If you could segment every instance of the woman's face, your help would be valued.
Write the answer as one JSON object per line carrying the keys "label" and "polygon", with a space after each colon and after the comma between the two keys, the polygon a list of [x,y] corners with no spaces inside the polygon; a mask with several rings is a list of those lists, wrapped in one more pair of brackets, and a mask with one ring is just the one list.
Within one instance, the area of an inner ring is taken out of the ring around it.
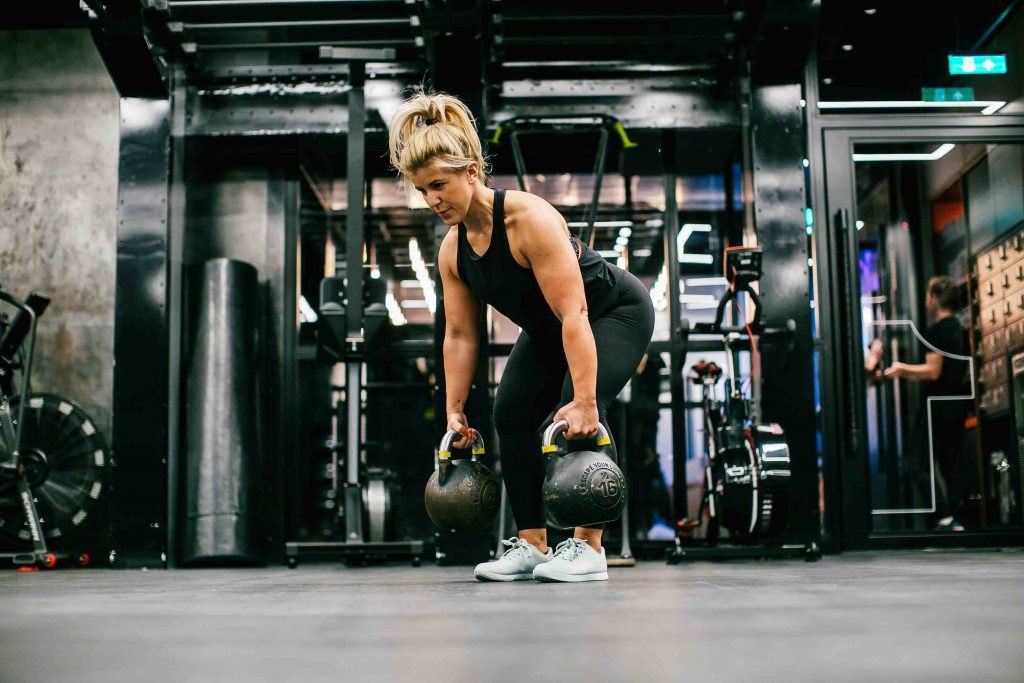
{"label": "woman's face", "polygon": [[473,196],[473,186],[477,178],[478,171],[474,162],[463,171],[455,171],[432,163],[411,173],[408,179],[425,200],[429,208],[435,212],[447,225],[458,225],[467,215]]}

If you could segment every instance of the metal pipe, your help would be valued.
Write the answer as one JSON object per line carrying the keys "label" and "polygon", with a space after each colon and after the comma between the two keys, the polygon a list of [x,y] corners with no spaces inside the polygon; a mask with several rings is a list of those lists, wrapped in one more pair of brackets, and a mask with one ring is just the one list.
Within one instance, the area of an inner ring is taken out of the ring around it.
{"label": "metal pipe", "polygon": [[239,6],[258,6],[263,7],[277,5],[295,5],[332,4],[349,6],[361,4],[378,6],[387,4],[398,5],[405,4],[403,0],[393,0],[389,3],[385,0],[197,0],[171,0],[167,3],[169,9],[222,7]]}
{"label": "metal pipe", "polygon": [[666,171],[663,177],[666,207],[664,240],[667,276],[667,288],[671,345],[670,354],[670,384],[672,401],[673,483],[673,503],[675,516],[680,519],[687,516],[686,479],[686,399],[683,373],[684,355],[679,330],[681,323],[681,311],[679,282],[680,278],[677,243],[679,228],[674,157],[676,141],[674,135],[666,134],[663,146]]}
{"label": "metal pipe", "polygon": [[301,28],[339,26],[366,26],[399,25],[405,26],[409,24],[408,19],[383,19],[356,19],[334,20],[246,22],[208,23],[182,23],[181,28],[185,31],[246,30],[255,29],[278,28]]}
{"label": "metal pipe", "polygon": [[518,132],[514,130],[510,135],[510,144],[512,149],[514,162],[520,189],[525,192],[527,191],[526,176],[526,170],[521,148],[518,138]]}
{"label": "metal pipe", "polygon": [[[357,60],[349,63],[351,89],[348,94],[349,122],[347,144],[347,176],[346,244],[347,308],[346,314],[347,332],[346,344],[351,352],[357,351],[363,341],[363,286],[362,251],[364,238],[365,122],[365,63]],[[345,509],[347,539],[351,542],[363,542],[362,515],[362,499],[359,483],[359,470],[361,449],[360,430],[362,363],[350,357],[346,361],[346,391],[347,423]]]}
{"label": "metal pipe", "polygon": [[606,125],[601,130],[597,154],[593,173],[594,181],[594,189],[591,204],[585,219],[586,224],[581,235],[581,240],[593,248],[594,238],[594,223],[598,209],[607,151],[609,133]]}

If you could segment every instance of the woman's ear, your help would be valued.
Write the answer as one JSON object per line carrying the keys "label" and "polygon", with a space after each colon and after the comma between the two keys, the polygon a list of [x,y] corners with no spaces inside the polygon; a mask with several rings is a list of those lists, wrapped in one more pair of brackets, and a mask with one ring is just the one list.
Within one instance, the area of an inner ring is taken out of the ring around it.
{"label": "woman's ear", "polygon": [[466,173],[467,179],[470,184],[474,184],[479,178],[479,168],[478,163],[474,161],[469,164],[466,168]]}

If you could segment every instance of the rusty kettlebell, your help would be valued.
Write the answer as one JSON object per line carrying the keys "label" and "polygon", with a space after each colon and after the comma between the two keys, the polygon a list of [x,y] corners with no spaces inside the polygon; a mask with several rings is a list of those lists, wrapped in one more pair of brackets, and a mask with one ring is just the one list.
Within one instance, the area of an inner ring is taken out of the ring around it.
{"label": "rusty kettlebell", "polygon": [[598,524],[613,521],[619,517],[626,502],[626,488],[625,477],[616,463],[610,437],[604,426],[599,424],[597,441],[598,451],[580,451],[567,453],[563,447],[555,444],[555,438],[567,430],[567,421],[559,420],[545,430],[542,441],[542,453],[546,458],[546,475],[542,490],[548,525],[562,529]]}
{"label": "rusty kettlebell", "polygon": [[482,438],[477,432],[472,448],[472,459],[451,459],[451,443],[461,435],[453,431],[444,435],[438,450],[435,471],[427,482],[424,499],[427,512],[432,522],[440,529],[482,529],[491,525],[499,507],[500,489],[495,475],[477,457],[486,453]]}

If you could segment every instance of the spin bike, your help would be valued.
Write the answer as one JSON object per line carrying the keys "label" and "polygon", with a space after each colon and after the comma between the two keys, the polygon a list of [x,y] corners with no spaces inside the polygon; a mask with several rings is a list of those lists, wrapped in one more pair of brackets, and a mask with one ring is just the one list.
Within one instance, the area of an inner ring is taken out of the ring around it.
{"label": "spin bike", "polygon": [[52,394],[32,394],[30,388],[30,378],[35,347],[37,321],[51,301],[33,292],[23,302],[0,289],[0,302],[13,311],[10,315],[0,314],[0,560],[9,561],[24,570],[55,567],[61,564],[88,565],[91,559],[87,553],[56,552],[50,548],[83,524],[106,486],[110,458],[102,436],[86,413],[68,400]]}
{"label": "spin bike", "polygon": [[[781,545],[776,542],[788,525],[788,499],[792,472],[790,453],[784,431],[780,425],[758,423],[755,402],[744,395],[738,370],[739,353],[750,348],[752,369],[756,365],[758,340],[791,338],[795,331],[795,322],[791,320],[782,328],[765,327],[761,320],[761,303],[751,285],[761,278],[761,247],[735,247],[726,250],[726,277],[730,287],[719,301],[713,322],[693,323],[684,319],[680,329],[684,361],[692,333],[721,335],[725,352],[725,369],[712,362],[699,361],[692,368],[691,380],[702,389],[701,405],[706,451],[702,498],[696,517],[678,522],[674,549],[670,550],[667,559],[672,565],[684,559],[705,559],[761,557],[803,557],[811,562],[820,558],[820,550],[814,542],[803,545]],[[735,327],[723,324],[726,309],[746,292],[754,309],[753,319]],[[692,537],[694,529],[703,525],[706,515],[707,519],[703,543],[699,545]],[[729,546],[719,545],[719,535],[724,528],[728,533]],[[717,386],[724,379],[724,400],[718,400]]]}

